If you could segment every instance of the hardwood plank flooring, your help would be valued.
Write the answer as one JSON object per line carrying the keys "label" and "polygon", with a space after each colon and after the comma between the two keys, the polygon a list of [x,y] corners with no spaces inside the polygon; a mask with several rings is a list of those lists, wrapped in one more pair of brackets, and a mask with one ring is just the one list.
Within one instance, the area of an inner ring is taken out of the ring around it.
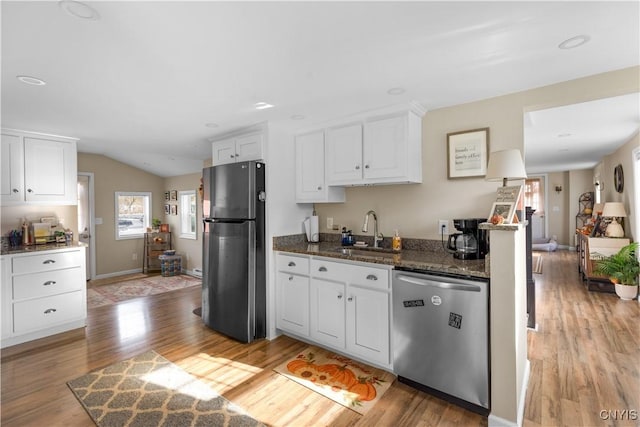
{"label": "hardwood plank flooring", "polygon": [[[239,344],[205,327],[192,310],[200,305],[200,289],[190,288],[90,309],[87,328],[3,349],[1,369],[1,421],[3,426],[93,426],[92,421],[66,386],[66,382],[91,371],[148,350],[153,349],[203,381],[269,426],[487,426],[487,419],[402,384],[395,382],[374,408],[364,417],[274,373],[272,369],[304,348],[306,344],[284,336],[271,341],[262,340],[248,345]],[[528,332],[531,373],[526,399],[524,426],[547,426],[638,425],[624,410],[640,411],[640,332],[640,306],[637,301],[623,302],[614,295],[587,292],[576,273],[577,255],[573,252],[543,253],[543,275],[536,275],[538,332]],[[604,420],[599,416],[601,409],[617,415]]]}

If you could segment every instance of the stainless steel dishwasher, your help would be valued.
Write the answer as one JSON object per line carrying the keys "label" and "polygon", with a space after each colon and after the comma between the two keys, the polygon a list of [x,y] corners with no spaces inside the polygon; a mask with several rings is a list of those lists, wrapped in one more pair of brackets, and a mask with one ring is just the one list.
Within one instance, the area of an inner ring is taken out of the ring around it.
{"label": "stainless steel dishwasher", "polygon": [[486,415],[490,410],[489,377],[489,291],[488,280],[472,280],[407,270],[394,270],[393,275],[392,293],[393,297],[394,370],[400,381],[476,412]]}

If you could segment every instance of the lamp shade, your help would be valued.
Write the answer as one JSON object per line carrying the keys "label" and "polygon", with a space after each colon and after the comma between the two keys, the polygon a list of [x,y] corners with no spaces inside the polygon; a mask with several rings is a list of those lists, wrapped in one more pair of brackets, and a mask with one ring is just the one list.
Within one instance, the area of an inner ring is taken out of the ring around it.
{"label": "lamp shade", "polygon": [[489,181],[503,181],[503,185],[506,185],[507,180],[523,179],[527,178],[527,176],[521,154],[519,149],[509,149],[505,150],[490,152],[486,175],[485,179]]}
{"label": "lamp shade", "polygon": [[626,217],[627,215],[623,203],[619,202],[606,202],[603,209],[602,213],[602,217]]}

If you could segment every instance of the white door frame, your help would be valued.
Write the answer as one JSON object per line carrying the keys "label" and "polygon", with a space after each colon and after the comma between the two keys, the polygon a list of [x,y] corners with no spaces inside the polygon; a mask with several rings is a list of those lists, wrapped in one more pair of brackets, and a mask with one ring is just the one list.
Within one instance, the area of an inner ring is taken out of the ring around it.
{"label": "white door frame", "polygon": [[89,208],[89,232],[91,237],[89,241],[90,263],[90,276],[86,280],[93,280],[96,276],[96,257],[95,226],[95,201],[94,178],[94,173],[90,172],[78,172],[78,176],[84,176],[88,177],[89,186],[88,190]]}

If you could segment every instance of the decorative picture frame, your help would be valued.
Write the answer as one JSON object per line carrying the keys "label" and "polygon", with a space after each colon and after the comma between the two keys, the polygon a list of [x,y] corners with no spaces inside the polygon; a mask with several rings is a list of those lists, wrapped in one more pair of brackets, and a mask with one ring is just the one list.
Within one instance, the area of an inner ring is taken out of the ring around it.
{"label": "decorative picture frame", "polygon": [[166,204],[164,206],[164,211],[165,215],[170,215],[170,206],[172,205]]}
{"label": "decorative picture frame", "polygon": [[170,199],[170,193],[169,191],[165,191],[164,194],[164,199],[165,201],[169,201]]}
{"label": "decorative picture frame", "polygon": [[170,193],[170,200],[173,201],[177,201],[178,199],[178,194],[177,190],[171,190]]}
{"label": "decorative picture frame", "polygon": [[162,232],[168,232],[170,231],[170,227],[169,224],[160,224],[159,231]]}
{"label": "decorative picture frame", "polygon": [[171,215],[177,215],[177,205],[171,205],[170,209]]}
{"label": "decorative picture frame", "polygon": [[482,177],[486,175],[488,161],[489,147],[489,127],[450,133],[447,134],[447,163],[448,179],[466,178],[475,177]]}
{"label": "decorative picture frame", "polygon": [[492,206],[491,211],[488,217],[489,222],[494,215],[498,215],[504,218],[503,224],[510,224],[514,215],[515,206],[515,202],[494,202]]}

